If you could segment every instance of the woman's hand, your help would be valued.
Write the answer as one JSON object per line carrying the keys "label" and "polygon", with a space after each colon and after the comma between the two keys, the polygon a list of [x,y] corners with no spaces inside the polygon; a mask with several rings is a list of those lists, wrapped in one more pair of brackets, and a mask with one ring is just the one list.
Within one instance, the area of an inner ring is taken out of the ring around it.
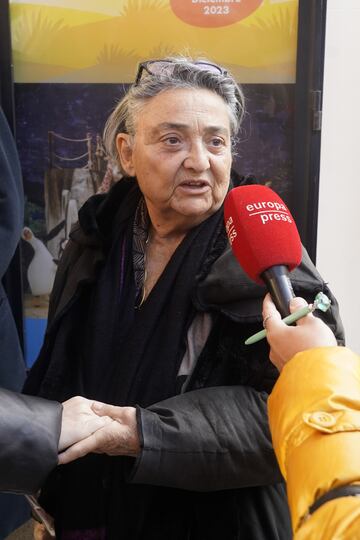
{"label": "woman's hand", "polygon": [[[310,314],[300,319],[296,322],[296,326],[288,326],[282,322],[280,314],[273,303],[269,294],[267,294],[263,303],[263,318],[267,333],[267,339],[271,348],[270,353],[270,361],[281,371],[284,366],[296,353],[312,348],[327,346],[336,346],[337,344],[335,337],[329,327],[318,318]],[[290,303],[290,309],[291,313],[300,309],[308,304],[303,298],[293,298]]]}
{"label": "woman's hand", "polygon": [[94,412],[92,408],[93,401],[80,396],[75,396],[62,403],[63,409],[61,431],[59,442],[59,453],[68,447],[89,436],[99,429],[112,422],[111,419],[104,416],[101,417]]}
{"label": "woman's hand", "polygon": [[136,457],[140,452],[140,442],[138,432],[136,416],[136,409],[133,407],[119,407],[105,404],[98,402],[93,402],[92,407],[93,411],[100,417],[112,418],[112,421],[83,440],[75,444],[59,455],[59,464],[65,464],[84,456],[89,453],[104,453],[114,456],[119,455]]}

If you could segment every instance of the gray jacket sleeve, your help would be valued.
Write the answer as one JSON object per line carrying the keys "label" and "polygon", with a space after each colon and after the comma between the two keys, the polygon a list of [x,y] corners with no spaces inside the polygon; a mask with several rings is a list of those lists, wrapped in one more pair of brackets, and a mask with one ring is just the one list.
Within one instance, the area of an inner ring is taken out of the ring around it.
{"label": "gray jacket sleeve", "polygon": [[142,454],[137,458],[129,479],[131,482],[171,487],[199,491],[214,491],[277,483],[282,479],[272,447],[267,417],[267,395],[243,386],[202,388],[176,396],[145,409],[138,408],[138,420],[142,441]]}
{"label": "gray jacket sleeve", "polygon": [[0,389],[0,491],[7,491],[21,493],[35,493],[41,486],[49,472],[58,464],[58,443],[61,429],[62,407],[60,403],[23,395]]}

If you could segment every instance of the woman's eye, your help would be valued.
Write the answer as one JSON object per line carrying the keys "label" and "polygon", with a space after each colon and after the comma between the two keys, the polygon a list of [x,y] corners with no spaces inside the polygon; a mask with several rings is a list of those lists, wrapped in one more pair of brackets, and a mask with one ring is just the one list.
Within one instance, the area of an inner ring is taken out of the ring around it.
{"label": "woman's eye", "polygon": [[223,139],[217,137],[212,139],[211,138],[211,142],[212,146],[219,147],[223,146],[225,144]]}
{"label": "woman's eye", "polygon": [[181,140],[177,137],[173,136],[171,137],[167,137],[169,138],[164,139],[164,142],[170,145],[175,145],[179,143],[180,141]]}

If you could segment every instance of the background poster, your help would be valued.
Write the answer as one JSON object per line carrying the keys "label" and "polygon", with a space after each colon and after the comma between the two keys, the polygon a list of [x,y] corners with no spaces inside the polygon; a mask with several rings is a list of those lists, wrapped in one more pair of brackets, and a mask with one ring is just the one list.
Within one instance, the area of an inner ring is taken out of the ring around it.
{"label": "background poster", "polygon": [[298,0],[101,0],[39,0],[35,2],[12,0],[10,4],[15,86],[17,140],[23,170],[26,199],[25,221],[22,240],[24,289],[26,358],[29,366],[34,361],[42,341],[47,317],[48,299],[59,259],[66,243],[71,226],[77,218],[78,209],[88,197],[99,190],[105,190],[119,178],[116,170],[108,160],[102,144],[102,129],[107,116],[134,78],[139,61],[180,53],[206,57],[226,67],[243,86],[246,98],[247,114],[237,145],[235,167],[240,174],[252,174],[278,191],[286,201],[291,195],[293,160],[293,119],[297,32]]}

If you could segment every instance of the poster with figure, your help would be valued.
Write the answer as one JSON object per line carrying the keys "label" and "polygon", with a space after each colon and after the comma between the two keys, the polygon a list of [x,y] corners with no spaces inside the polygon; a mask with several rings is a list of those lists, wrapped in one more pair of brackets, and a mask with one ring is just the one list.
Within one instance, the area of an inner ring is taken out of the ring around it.
{"label": "poster with figure", "polygon": [[48,301],[58,263],[81,205],[92,195],[100,191],[106,191],[121,178],[115,164],[108,159],[102,140],[102,133],[106,117],[134,79],[138,63],[145,60],[180,54],[209,58],[229,70],[242,85],[245,93],[247,113],[235,150],[234,166],[240,174],[257,176],[258,180],[273,186],[286,201],[291,194],[293,159],[293,121],[298,9],[298,0],[101,0],[10,0],[12,45],[14,67],[17,140],[23,172],[26,201],[24,230],[22,237],[26,356],[30,366],[38,354],[46,324]]}

